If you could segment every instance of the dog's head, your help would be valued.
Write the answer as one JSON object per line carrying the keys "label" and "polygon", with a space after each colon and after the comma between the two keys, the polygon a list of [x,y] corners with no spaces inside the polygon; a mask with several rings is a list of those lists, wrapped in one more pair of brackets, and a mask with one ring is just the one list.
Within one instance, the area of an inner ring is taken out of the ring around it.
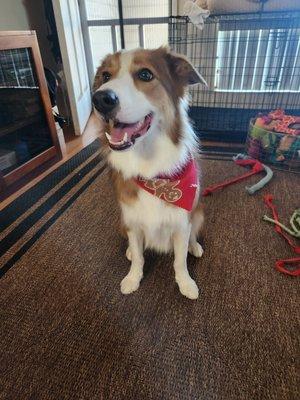
{"label": "dog's head", "polygon": [[153,131],[150,127],[161,125],[175,144],[180,140],[179,111],[180,104],[186,93],[186,86],[199,83],[206,83],[201,76],[183,56],[172,53],[166,48],[160,48],[155,50],[146,50],[140,49],[132,51],[115,53],[106,57],[97,71],[93,87],[94,94],[92,100],[95,109],[106,122],[106,135],[110,146],[113,150],[120,151],[132,147],[136,142],[141,141]]}

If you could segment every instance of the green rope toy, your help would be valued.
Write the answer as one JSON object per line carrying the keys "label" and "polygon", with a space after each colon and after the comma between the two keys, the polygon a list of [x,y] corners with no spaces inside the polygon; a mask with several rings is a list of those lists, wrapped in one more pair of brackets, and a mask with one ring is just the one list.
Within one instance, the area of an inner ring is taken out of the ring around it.
{"label": "green rope toy", "polygon": [[287,227],[283,224],[278,221],[276,221],[266,215],[263,216],[263,220],[268,222],[273,223],[279,226],[285,231],[289,234],[297,238],[300,238],[300,208],[295,210],[290,219],[290,222],[291,228]]}

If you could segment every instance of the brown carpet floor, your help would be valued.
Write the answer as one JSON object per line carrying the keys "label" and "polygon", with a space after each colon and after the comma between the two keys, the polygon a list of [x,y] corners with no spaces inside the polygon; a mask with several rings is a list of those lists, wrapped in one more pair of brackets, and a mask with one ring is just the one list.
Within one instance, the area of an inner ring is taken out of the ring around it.
{"label": "brown carpet floor", "polygon": [[[13,266],[0,281],[0,400],[117,400],[121,399],[154,400],[257,400],[264,399],[295,400],[300,398],[299,378],[299,279],[279,274],[274,268],[276,258],[291,257],[292,253],[285,243],[261,217],[267,211],[262,201],[262,193],[273,192],[281,216],[284,221],[300,203],[300,176],[277,172],[275,177],[267,189],[252,197],[244,191],[244,182],[204,199],[206,206],[206,225],[203,234],[205,253],[201,260],[189,256],[189,270],[201,289],[198,301],[190,301],[181,296],[175,283],[171,257],[147,254],[144,278],[138,291],[128,296],[123,296],[119,289],[120,282],[127,272],[129,264],[124,255],[127,243],[117,234],[118,214],[106,170],[99,176]],[[231,162],[204,160],[203,164],[204,186],[244,172]],[[247,183],[256,182],[258,177],[253,177]]]}

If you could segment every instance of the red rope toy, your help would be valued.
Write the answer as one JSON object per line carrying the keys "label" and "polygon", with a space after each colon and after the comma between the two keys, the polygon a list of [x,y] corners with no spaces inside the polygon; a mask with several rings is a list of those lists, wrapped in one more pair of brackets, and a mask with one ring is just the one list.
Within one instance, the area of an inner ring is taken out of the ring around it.
{"label": "red rope toy", "polygon": [[[275,264],[275,268],[280,272],[292,276],[300,276],[300,257],[296,257],[296,258],[277,260]],[[296,246],[292,241],[289,236],[285,233],[279,225],[275,224],[275,231],[283,237],[292,248],[296,254],[300,254],[300,246]],[[273,215],[273,218],[277,223],[279,219],[277,211],[275,206],[273,203],[273,196],[270,194],[268,194],[263,196],[264,201],[267,207],[271,210]],[[286,267],[295,265],[295,269],[290,269]]]}
{"label": "red rope toy", "polygon": [[262,163],[257,160],[251,159],[238,159],[234,161],[237,165],[246,167],[248,166],[252,167],[250,171],[240,176],[235,178],[229,179],[222,183],[213,185],[205,189],[202,194],[203,196],[207,196],[220,189],[222,189],[237,182],[241,181],[247,178],[260,172],[264,171],[264,167],[263,167]]}

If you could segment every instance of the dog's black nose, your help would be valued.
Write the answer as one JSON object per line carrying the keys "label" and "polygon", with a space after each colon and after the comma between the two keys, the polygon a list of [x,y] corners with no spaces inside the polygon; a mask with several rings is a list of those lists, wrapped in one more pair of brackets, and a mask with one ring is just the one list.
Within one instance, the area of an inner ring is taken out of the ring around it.
{"label": "dog's black nose", "polygon": [[114,110],[119,104],[119,100],[116,94],[111,90],[105,90],[101,91],[101,90],[95,92],[92,97],[92,101],[94,105],[97,110],[98,111],[103,114],[108,114]]}

